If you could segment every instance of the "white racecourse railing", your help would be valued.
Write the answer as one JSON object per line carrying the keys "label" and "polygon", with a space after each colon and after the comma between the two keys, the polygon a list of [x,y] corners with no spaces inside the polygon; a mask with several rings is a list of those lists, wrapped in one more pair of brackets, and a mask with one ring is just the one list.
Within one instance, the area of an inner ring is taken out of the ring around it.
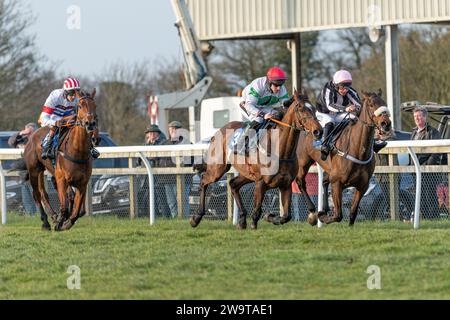
{"label": "white racecourse railing", "polygon": [[[180,175],[193,173],[192,167],[183,166],[181,159],[187,157],[194,157],[196,164],[205,155],[209,145],[175,145],[171,146],[135,146],[113,147],[100,147],[101,158],[129,158],[129,168],[97,168],[93,170],[93,175],[107,174],[112,175],[124,175],[147,174],[149,178],[149,188],[153,192],[149,192],[149,215],[150,225],[155,223],[153,174],[168,174],[177,175],[177,180]],[[450,182],[450,165],[432,166],[419,166],[417,160],[416,153],[445,153],[450,159],[450,139],[448,140],[404,141],[390,141],[387,147],[382,150],[381,154],[387,154],[389,159],[389,166],[376,166],[375,173],[388,173],[390,178],[390,189],[394,194],[398,191],[394,180],[394,174],[403,173],[416,173],[416,190],[414,224],[415,229],[419,228],[420,206],[421,173],[448,173]],[[6,224],[6,214],[7,210],[6,199],[6,177],[18,175],[13,172],[8,173],[3,168],[2,163],[6,160],[20,159],[23,151],[19,149],[0,149],[0,193],[2,224]],[[151,168],[146,157],[172,157],[177,168]],[[410,154],[415,166],[394,166],[394,156],[399,154]],[[229,200],[229,220],[237,222],[237,210],[233,210],[233,202]],[[146,168],[133,168],[133,161],[137,158],[141,158]],[[91,207],[90,199],[87,199],[86,204],[88,214]],[[391,216],[394,217],[395,203],[391,208]],[[310,172],[317,172],[316,168],[312,167]],[[182,191],[178,189],[179,197],[181,197]],[[177,185],[181,187],[182,183],[177,181]],[[231,171],[230,176],[235,173]],[[321,201],[318,208],[322,206]],[[321,179],[318,184],[321,186]]]}

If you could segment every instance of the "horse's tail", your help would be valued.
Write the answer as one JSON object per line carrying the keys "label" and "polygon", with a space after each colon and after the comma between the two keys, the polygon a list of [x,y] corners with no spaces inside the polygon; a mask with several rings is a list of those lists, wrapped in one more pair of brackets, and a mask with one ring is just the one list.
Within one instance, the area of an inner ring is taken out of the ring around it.
{"label": "horse's tail", "polygon": [[11,166],[7,171],[9,174],[9,172],[18,171],[18,173],[21,179],[20,179],[22,183],[23,183],[29,180],[29,175],[26,164],[23,158],[20,158],[13,162]]}

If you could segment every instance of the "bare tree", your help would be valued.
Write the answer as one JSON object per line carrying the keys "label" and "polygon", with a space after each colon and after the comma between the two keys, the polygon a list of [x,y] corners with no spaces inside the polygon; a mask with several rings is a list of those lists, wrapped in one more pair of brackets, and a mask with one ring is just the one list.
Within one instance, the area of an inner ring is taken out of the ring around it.
{"label": "bare tree", "polygon": [[19,2],[0,0],[0,111],[3,115],[0,121],[0,127],[5,130],[21,128],[26,122],[37,121],[45,99],[55,82],[55,75],[52,69],[45,69],[41,64],[46,59],[38,54],[34,44],[35,38],[27,33],[27,29],[34,19],[30,12],[26,10]]}
{"label": "bare tree", "polygon": [[146,62],[140,64],[128,65],[119,62],[109,66],[102,75],[98,77],[97,83],[99,83],[99,96],[97,100],[100,130],[107,131],[116,142],[120,144],[138,144],[142,143],[145,128],[148,122],[145,106],[145,93],[148,87],[149,80],[148,79],[149,70]]}

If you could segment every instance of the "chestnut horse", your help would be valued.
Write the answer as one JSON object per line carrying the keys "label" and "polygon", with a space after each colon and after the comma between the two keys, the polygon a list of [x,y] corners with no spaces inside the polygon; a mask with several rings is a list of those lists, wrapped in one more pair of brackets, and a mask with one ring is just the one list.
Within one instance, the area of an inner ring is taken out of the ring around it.
{"label": "chestnut horse", "polygon": [[[67,125],[68,133],[62,136],[56,154],[55,169],[50,159],[43,160],[41,156],[42,150],[41,144],[42,138],[48,133],[49,127],[40,127],[32,136],[24,151],[24,158],[27,168],[35,202],[40,212],[43,229],[50,230],[50,225],[47,219],[47,214],[43,207],[42,202],[50,213],[54,224],[57,231],[70,229],[79,216],[83,216],[82,207],[85,199],[87,187],[92,171],[92,159],[90,151],[91,139],[97,124],[96,105],[94,100],[96,89],[90,94],[76,92],[78,100],[76,118],[72,117],[72,123]],[[60,203],[60,212],[58,217],[50,205],[48,195],[44,186],[44,175],[45,169],[49,171],[55,179]],[[68,199],[68,195],[75,188],[75,197]]]}
{"label": "chestnut horse", "polygon": [[[318,217],[324,223],[340,222],[342,218],[342,195],[343,189],[353,186],[356,190],[352,201],[349,226],[354,224],[358,211],[359,204],[369,185],[369,181],[375,169],[375,159],[373,155],[373,144],[375,128],[382,134],[386,134],[391,131],[391,123],[385,102],[381,97],[381,90],[377,93],[370,93],[362,92],[362,106],[359,116],[354,124],[349,124],[341,133],[335,144],[335,149],[329,156],[326,161],[321,161],[321,152],[312,146],[310,137],[306,135],[301,135],[299,141],[297,149],[298,164],[299,168],[296,181],[307,203],[309,212],[308,221],[311,225],[315,225]],[[315,162],[319,163],[326,173],[326,179],[324,176],[324,210],[316,214],[316,209],[307,192],[305,178],[310,167]],[[328,216],[328,186],[330,182],[332,186],[332,196],[334,207],[334,216]]]}
{"label": "chestnut horse", "polygon": [[320,139],[322,134],[322,128],[317,120],[313,111],[305,104],[309,102],[307,95],[299,95],[295,91],[293,101],[281,120],[284,125],[267,131],[266,140],[271,146],[278,148],[278,152],[274,152],[264,160],[265,155],[261,151],[257,154],[253,153],[247,156],[231,154],[227,156],[228,146],[234,135],[235,131],[244,127],[244,123],[236,121],[229,123],[216,132],[208,149],[206,169],[201,178],[200,185],[200,195],[199,212],[191,217],[190,221],[191,227],[197,227],[205,213],[205,197],[208,186],[217,181],[230,169],[231,165],[241,174],[231,179],[230,183],[231,191],[240,211],[238,228],[245,229],[247,225],[246,219],[247,213],[243,205],[239,192],[240,188],[248,183],[255,182],[254,203],[251,228],[256,229],[261,215],[261,207],[267,189],[280,188],[283,208],[283,216],[270,215],[265,219],[277,224],[287,223],[291,218],[289,211],[291,199],[291,184],[297,172],[296,147],[300,130],[306,130],[315,139]]}

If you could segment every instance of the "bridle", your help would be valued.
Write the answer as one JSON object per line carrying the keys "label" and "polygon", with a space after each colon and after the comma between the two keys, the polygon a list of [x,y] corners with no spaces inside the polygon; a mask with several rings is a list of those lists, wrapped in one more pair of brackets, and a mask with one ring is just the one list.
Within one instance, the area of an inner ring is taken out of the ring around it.
{"label": "bridle", "polygon": [[75,123],[74,122],[74,126],[80,126],[86,129],[87,132],[90,133],[94,132],[97,127],[97,115],[92,113],[93,112],[88,112],[85,114],[87,117],[92,116],[94,117],[95,125],[94,125],[92,130],[89,130],[88,128],[88,124],[84,123],[79,119],[78,112],[81,105],[82,101],[88,99],[92,101],[94,101],[94,99],[88,95],[83,95],[79,100],[76,107],[76,115],[77,119]]}
{"label": "bridle", "polygon": [[[303,108],[308,108],[305,106],[301,107],[299,101],[295,101],[294,111],[296,116],[300,123],[300,127],[290,124],[274,119],[269,119],[272,121],[283,126],[292,128],[292,129],[300,131],[304,131],[308,133],[311,131],[307,129],[306,130],[305,124],[307,120],[312,119],[316,119],[315,115],[314,114],[305,116],[301,113],[300,109]],[[302,95],[298,98],[301,99]]]}

